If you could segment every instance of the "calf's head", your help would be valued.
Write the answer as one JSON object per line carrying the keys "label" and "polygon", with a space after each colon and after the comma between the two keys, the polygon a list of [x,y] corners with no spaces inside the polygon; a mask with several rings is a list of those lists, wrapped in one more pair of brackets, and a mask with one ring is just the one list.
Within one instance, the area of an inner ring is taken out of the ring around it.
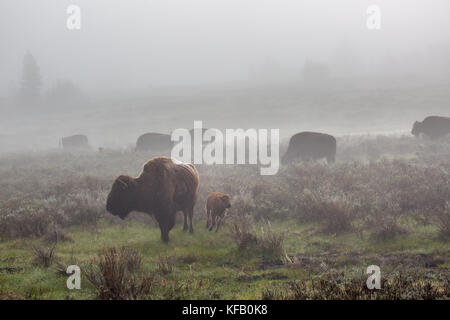
{"label": "calf's head", "polygon": [[231,206],[231,199],[229,195],[227,194],[225,194],[220,197],[220,198],[223,203],[224,207],[226,208],[230,208]]}
{"label": "calf's head", "polygon": [[136,181],[132,177],[122,175],[115,179],[110,192],[107,198],[106,209],[113,215],[118,216],[122,219],[125,219],[130,212],[135,209],[136,201],[136,193],[137,185]]}

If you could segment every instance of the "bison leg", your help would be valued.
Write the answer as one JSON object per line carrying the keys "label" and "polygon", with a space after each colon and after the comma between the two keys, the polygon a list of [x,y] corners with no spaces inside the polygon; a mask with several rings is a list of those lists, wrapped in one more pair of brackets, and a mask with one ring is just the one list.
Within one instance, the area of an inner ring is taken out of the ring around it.
{"label": "bison leg", "polygon": [[213,215],[212,213],[211,217],[211,221],[212,219],[209,229],[209,231],[213,231],[212,230],[216,224],[216,219],[217,219],[216,215]]}
{"label": "bison leg", "polygon": [[193,207],[188,210],[189,216],[189,232],[192,233],[194,232],[193,225]]}
{"label": "bison leg", "polygon": [[162,223],[159,223],[161,232],[161,240],[166,243],[168,243],[169,239],[169,231],[166,225]]}
{"label": "bison leg", "polygon": [[220,216],[222,217],[219,217],[217,224],[216,230],[214,231],[218,232],[219,229],[222,224],[223,220],[224,220],[224,216]]}
{"label": "bison leg", "polygon": [[188,217],[188,212],[185,210],[183,210],[184,220],[183,231],[187,231],[188,229],[188,225],[187,221]]}
{"label": "bison leg", "polygon": [[170,231],[173,227],[175,223],[175,213],[170,213],[166,215],[165,215],[158,220],[161,232],[161,238],[163,242],[168,243],[169,239],[169,233]]}

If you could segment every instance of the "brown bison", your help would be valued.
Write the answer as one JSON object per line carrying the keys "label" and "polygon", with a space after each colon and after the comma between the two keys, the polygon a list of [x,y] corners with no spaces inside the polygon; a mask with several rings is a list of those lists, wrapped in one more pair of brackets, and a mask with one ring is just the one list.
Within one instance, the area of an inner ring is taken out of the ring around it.
{"label": "brown bison", "polygon": [[182,163],[168,157],[157,157],[149,161],[144,165],[143,170],[139,177],[135,178],[123,175],[119,176],[114,182],[111,190],[108,196],[106,205],[107,211],[123,219],[132,211],[138,211],[154,215],[160,227],[162,240],[167,243],[169,239],[169,232],[173,227],[175,223],[175,216],[178,211],[183,211],[184,215],[184,231],[188,230],[188,217],[189,219],[189,230],[192,234],[193,230],[192,220],[193,218],[193,209],[196,201],[199,183],[199,176],[197,171],[193,165]]}
{"label": "brown bison", "polygon": [[207,199],[206,208],[207,220],[206,227],[211,231],[217,222],[216,232],[217,232],[223,221],[225,214],[226,209],[231,208],[230,199],[231,199],[229,195],[218,192],[213,192],[208,195]]}
{"label": "brown bison", "polygon": [[323,158],[326,158],[328,163],[331,163],[335,161],[336,149],[336,140],[333,136],[326,134],[314,132],[301,132],[292,136],[289,142],[288,149],[282,159],[282,163],[285,164],[291,163],[297,160],[303,161],[316,160]]}
{"label": "brown bison", "polygon": [[61,144],[64,150],[65,149],[85,149],[89,148],[87,136],[79,134],[78,135],[74,135],[66,137],[61,138]]}
{"label": "brown bison", "polygon": [[445,136],[450,133],[450,117],[431,116],[427,117],[421,122],[416,121],[413,126],[411,133],[417,137],[422,134],[432,139],[436,139]]}
{"label": "brown bison", "polygon": [[151,151],[159,153],[165,152],[169,150],[173,147],[173,143],[171,140],[171,136],[167,134],[155,133],[145,133],[137,139],[135,151]]}

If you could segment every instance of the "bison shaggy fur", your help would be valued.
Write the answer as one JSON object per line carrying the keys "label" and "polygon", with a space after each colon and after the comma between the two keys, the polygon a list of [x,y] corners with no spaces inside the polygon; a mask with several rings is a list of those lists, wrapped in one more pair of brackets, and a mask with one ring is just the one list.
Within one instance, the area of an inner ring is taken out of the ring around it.
{"label": "bison shaggy fur", "polygon": [[206,205],[206,210],[207,220],[206,227],[211,231],[217,223],[216,232],[217,232],[224,219],[226,209],[230,208],[231,204],[230,202],[231,198],[228,194],[224,194],[219,192],[213,192],[208,195]]}
{"label": "bison shaggy fur", "polygon": [[161,232],[161,237],[164,242],[168,242],[169,238],[169,232],[173,227],[175,223],[175,216],[178,211],[183,211],[184,215],[184,231],[188,230],[188,219],[189,221],[189,230],[192,234],[193,230],[192,220],[193,218],[193,210],[197,197],[199,182],[199,176],[195,167],[191,164],[185,164],[168,157],[159,157],[151,159],[144,165],[142,173],[136,178],[124,175],[117,177],[114,182],[107,198],[106,208],[110,213],[123,219],[132,211],[138,211],[154,215],[159,225]]}

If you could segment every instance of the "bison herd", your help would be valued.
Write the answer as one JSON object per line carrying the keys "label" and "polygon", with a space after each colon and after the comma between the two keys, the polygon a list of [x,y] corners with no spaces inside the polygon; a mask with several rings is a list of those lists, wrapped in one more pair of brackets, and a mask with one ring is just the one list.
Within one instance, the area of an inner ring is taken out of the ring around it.
{"label": "bison herd", "polygon": [[[335,162],[336,150],[336,139],[332,136],[327,134],[315,132],[301,132],[292,136],[289,142],[287,151],[282,158],[282,163],[286,164],[298,161],[318,160],[324,158],[329,163]],[[421,122],[416,121],[413,125],[411,133],[417,137],[422,135],[431,139],[438,139],[450,134],[450,118],[439,116],[428,116]],[[174,144],[169,134],[151,132],[140,135],[136,142],[135,151],[150,151],[157,153],[164,154],[173,148]],[[59,145],[65,150],[80,150],[89,148],[88,139],[85,135],[79,134],[62,138]],[[194,133],[194,128],[189,131],[193,140]],[[208,129],[202,128],[203,133]],[[100,152],[105,149],[99,148]]]}
{"label": "bison herd", "polygon": [[[110,213],[124,220],[131,211],[138,211],[154,215],[160,227],[162,241],[167,243],[169,239],[169,233],[175,223],[176,212],[182,211],[184,215],[184,225],[183,230],[193,232],[193,210],[196,202],[199,185],[199,175],[194,165],[183,163],[171,158],[162,156],[154,158],[145,164],[141,174],[135,178],[125,175],[121,175],[115,179],[107,199],[106,208]],[[313,132],[301,132],[291,137],[287,150],[282,159],[282,163],[286,164],[296,161],[305,161],[325,158],[329,164],[335,161],[336,151],[336,139],[331,135]],[[218,192],[213,192],[208,195],[205,207],[207,221],[206,226],[210,231],[215,227],[217,232],[222,223],[227,209],[231,208],[231,199],[229,195]],[[432,116],[426,118],[421,122],[415,122],[412,131],[413,135],[418,136],[422,134],[435,140],[450,133],[450,118]],[[172,143],[169,135],[154,133],[148,133],[139,137],[136,146],[136,151],[163,151],[171,148]],[[74,136],[62,139],[63,148],[69,145],[79,147],[87,146],[87,139],[83,136]]]}

